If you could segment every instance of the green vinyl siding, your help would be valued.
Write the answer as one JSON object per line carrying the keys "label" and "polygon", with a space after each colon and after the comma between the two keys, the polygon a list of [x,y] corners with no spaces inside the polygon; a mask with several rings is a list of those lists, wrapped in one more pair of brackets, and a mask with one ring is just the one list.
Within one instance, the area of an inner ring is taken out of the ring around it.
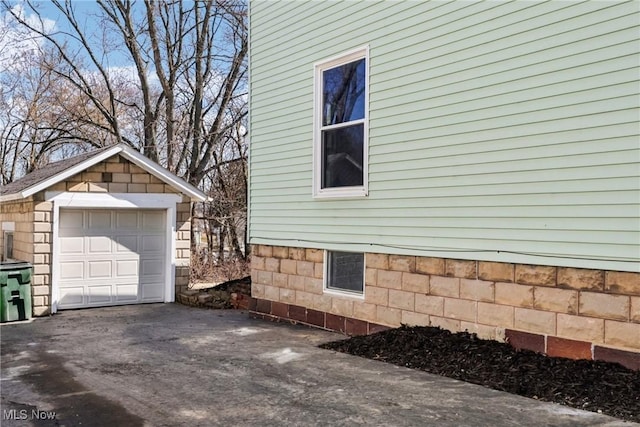
{"label": "green vinyl siding", "polygon": [[[306,247],[345,251],[362,251],[634,271],[640,271],[640,4],[636,2],[461,2],[401,1],[333,2],[250,0],[250,243]],[[369,194],[365,199],[319,199],[312,198],[314,64],[362,46],[369,46]]]}

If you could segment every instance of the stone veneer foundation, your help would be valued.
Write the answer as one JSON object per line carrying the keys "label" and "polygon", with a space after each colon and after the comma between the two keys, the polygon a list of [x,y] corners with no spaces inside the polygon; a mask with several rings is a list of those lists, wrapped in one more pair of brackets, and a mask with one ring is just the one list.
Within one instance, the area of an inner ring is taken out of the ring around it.
{"label": "stone veneer foundation", "polygon": [[632,369],[640,369],[640,273],[558,267],[367,253],[365,257],[365,284],[364,299],[325,293],[323,289],[324,255],[323,250],[261,245],[253,245],[251,266],[252,278],[252,299],[249,307],[254,316],[275,320],[284,319],[353,335],[368,334],[403,324],[441,327],[454,332],[467,330],[482,338],[508,342],[516,348],[527,349],[553,356],[618,362]]}

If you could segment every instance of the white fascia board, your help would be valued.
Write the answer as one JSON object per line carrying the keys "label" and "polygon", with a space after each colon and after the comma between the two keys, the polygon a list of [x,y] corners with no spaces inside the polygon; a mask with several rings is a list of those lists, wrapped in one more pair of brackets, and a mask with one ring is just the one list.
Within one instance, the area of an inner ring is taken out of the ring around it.
{"label": "white fascia board", "polygon": [[122,146],[122,150],[121,155],[154,176],[179,190],[191,198],[202,202],[212,200],[207,195],[197,188],[160,166],[150,160],[135,150],[127,146]]}
{"label": "white fascia board", "polygon": [[171,208],[181,201],[181,196],[177,194],[161,193],[148,193],[144,194],[128,193],[86,193],[64,192],[45,192],[45,200],[54,202],[61,207],[94,208],[100,207],[107,208]]}

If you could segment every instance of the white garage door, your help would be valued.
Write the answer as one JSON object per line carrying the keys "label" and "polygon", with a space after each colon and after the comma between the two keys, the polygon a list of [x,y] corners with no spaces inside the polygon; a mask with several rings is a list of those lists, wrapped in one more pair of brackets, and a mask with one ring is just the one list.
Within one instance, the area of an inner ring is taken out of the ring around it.
{"label": "white garage door", "polygon": [[160,302],[164,301],[166,240],[165,210],[134,210],[60,209],[58,258],[59,268],[59,299],[58,308],[63,309],[152,302]]}

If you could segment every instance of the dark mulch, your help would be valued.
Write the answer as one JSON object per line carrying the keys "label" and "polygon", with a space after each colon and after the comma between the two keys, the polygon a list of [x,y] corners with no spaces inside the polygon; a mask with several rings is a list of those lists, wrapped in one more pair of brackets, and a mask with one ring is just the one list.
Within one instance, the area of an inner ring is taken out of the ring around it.
{"label": "dark mulch", "polygon": [[627,420],[640,421],[640,371],[633,371],[615,363],[549,357],[527,350],[516,350],[508,344],[495,341],[478,339],[476,335],[464,332],[454,333],[435,327],[402,327],[366,336],[358,336],[343,340],[324,344],[319,347],[395,364],[488,387],[494,389],[545,401],[557,403],[576,408],[602,413]]}

